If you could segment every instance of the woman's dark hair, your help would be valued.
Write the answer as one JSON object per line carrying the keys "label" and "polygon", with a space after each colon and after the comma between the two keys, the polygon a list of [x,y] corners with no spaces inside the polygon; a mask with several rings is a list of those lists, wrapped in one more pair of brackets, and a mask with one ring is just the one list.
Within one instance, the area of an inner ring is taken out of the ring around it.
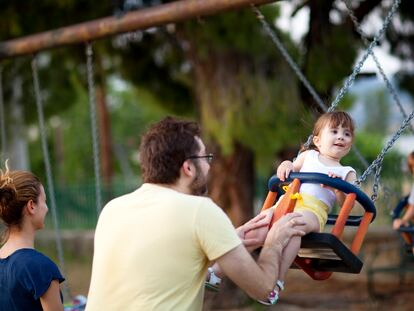
{"label": "woman's dark hair", "polygon": [[184,161],[190,157],[196,155],[200,148],[199,144],[195,137],[200,137],[200,127],[196,122],[185,120],[181,120],[171,117],[170,116],[151,126],[149,130],[142,135],[139,154],[143,180],[148,183],[173,184],[180,177],[180,169]]}
{"label": "woman's dark hair", "polygon": [[7,227],[14,226],[20,226],[22,219],[24,206],[31,200],[37,202],[41,190],[41,183],[37,176],[27,171],[22,171],[18,170],[14,171],[9,171],[6,160],[5,171],[0,170],[0,217],[1,219]]}

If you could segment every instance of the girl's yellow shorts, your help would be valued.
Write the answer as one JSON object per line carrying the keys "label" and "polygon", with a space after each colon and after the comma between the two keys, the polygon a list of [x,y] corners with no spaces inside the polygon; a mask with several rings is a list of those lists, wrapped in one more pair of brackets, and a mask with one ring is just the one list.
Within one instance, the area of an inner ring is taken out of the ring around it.
{"label": "girl's yellow shorts", "polygon": [[303,211],[309,211],[313,213],[318,219],[320,227],[320,232],[322,232],[324,228],[327,221],[328,213],[329,208],[325,203],[311,195],[303,193],[299,194],[301,195],[302,199],[297,201],[295,206],[294,211],[298,212]]}

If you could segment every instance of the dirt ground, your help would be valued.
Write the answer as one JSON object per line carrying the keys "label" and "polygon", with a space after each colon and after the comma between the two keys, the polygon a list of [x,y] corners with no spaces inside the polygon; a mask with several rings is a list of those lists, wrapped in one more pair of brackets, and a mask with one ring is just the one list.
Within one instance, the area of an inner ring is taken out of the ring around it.
{"label": "dirt ground", "polygon": [[286,283],[286,290],[281,294],[280,301],[279,310],[388,310],[414,310],[414,278],[412,274],[401,287],[395,272],[390,275],[381,274],[375,275],[377,280],[369,288],[366,274],[362,274],[350,276],[342,276],[338,274],[334,275],[331,279],[324,281],[315,281],[304,275],[299,271],[292,271]]}
{"label": "dirt ground", "polygon": [[[288,274],[285,284],[285,290],[281,292],[278,303],[270,308],[250,301],[245,308],[225,308],[215,307],[221,303],[210,293],[206,294],[205,310],[238,310],[243,311],[276,310],[292,311],[307,310],[347,310],[368,311],[373,310],[378,311],[387,310],[403,311],[414,310],[414,258],[412,254],[403,252],[398,241],[381,239],[377,236],[374,240],[365,247],[365,251],[361,256],[364,260],[364,265],[361,273],[357,274],[334,273],[327,281],[315,281],[301,270],[291,269]],[[240,301],[245,297],[241,296],[236,298]]]}
{"label": "dirt ground", "polygon": [[[324,281],[314,281],[300,270],[290,270],[286,283],[286,289],[280,294],[280,299],[276,305],[269,307],[263,306],[257,303],[250,303],[248,306],[240,308],[217,308],[205,306],[205,310],[232,310],[247,311],[270,310],[298,311],[301,310],[359,310],[388,310],[405,311],[414,310],[414,273],[407,274],[407,278],[401,286],[397,274],[391,273],[391,275],[375,275],[375,278],[380,279],[375,281],[375,295],[369,291],[366,274],[350,275],[342,275],[338,274],[334,275],[329,279]],[[207,299],[211,299],[211,293],[207,293]]]}

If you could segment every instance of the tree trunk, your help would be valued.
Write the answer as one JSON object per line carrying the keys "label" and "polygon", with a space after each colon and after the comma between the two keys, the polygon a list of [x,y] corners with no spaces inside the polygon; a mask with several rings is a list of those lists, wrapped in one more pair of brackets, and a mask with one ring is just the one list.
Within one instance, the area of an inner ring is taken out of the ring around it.
{"label": "tree trunk", "polygon": [[[215,159],[211,167],[209,189],[210,196],[228,215],[236,227],[240,225],[251,218],[253,213],[254,181],[255,177],[254,166],[254,155],[252,151],[235,140],[226,130],[226,119],[225,114],[227,109],[234,110],[234,106],[239,107],[245,105],[247,100],[240,94],[237,79],[240,69],[243,65],[243,60],[234,55],[215,54],[211,53],[209,57],[201,60],[192,53],[192,58],[194,69],[196,89],[196,95],[203,132],[210,150],[215,153]],[[226,143],[217,141],[221,136],[226,136]],[[214,132],[214,128],[217,128],[217,123],[223,126]]]}
{"label": "tree trunk", "polygon": [[[303,71],[306,77],[308,75],[309,67],[309,59],[310,51],[320,48],[322,47],[326,36],[329,36],[332,26],[329,17],[333,1],[319,0],[310,0],[309,5],[310,10],[309,29],[305,41],[307,51],[303,67]],[[303,84],[300,84],[301,96],[305,105],[318,115],[318,114],[323,112],[322,108],[315,102],[309,91],[305,88]],[[319,94],[326,105],[329,106],[329,101],[332,88],[326,90],[316,90]],[[332,87],[333,86],[336,81],[332,81]]]}
{"label": "tree trunk", "polygon": [[[201,123],[206,140],[208,151],[214,152],[215,158],[212,164],[210,172],[209,192],[210,196],[227,214],[236,228],[251,218],[253,214],[254,182],[255,178],[254,163],[254,153],[240,143],[228,132],[227,123],[228,112],[247,104],[248,100],[240,93],[240,86],[237,81],[240,76],[240,69],[243,65],[243,60],[235,55],[226,55],[210,53],[208,58],[200,59],[195,53],[191,55],[195,78],[195,89]],[[248,296],[233,283],[226,278],[221,286],[220,292],[214,295],[206,295],[204,309],[211,309],[236,308],[246,305],[249,300]]]}
{"label": "tree trunk", "polygon": [[220,206],[221,206],[236,227],[244,223],[253,217],[254,180],[254,157],[252,152],[238,143],[235,143],[234,151],[231,155],[225,156],[221,155],[218,147],[212,148],[215,154],[215,158],[210,171],[209,193],[211,198]]}

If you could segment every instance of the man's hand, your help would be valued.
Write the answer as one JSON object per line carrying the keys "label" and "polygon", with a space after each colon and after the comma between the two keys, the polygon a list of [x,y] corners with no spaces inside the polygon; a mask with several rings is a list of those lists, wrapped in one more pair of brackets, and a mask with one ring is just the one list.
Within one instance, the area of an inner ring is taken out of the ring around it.
{"label": "man's hand", "polygon": [[268,209],[270,210],[261,213],[243,225],[237,228],[236,231],[238,235],[241,239],[244,246],[249,250],[247,251],[252,251],[262,246],[263,245],[267,235],[269,225],[273,214],[273,209]]}
{"label": "man's hand", "polygon": [[276,223],[274,223],[268,234],[264,245],[269,247],[281,245],[282,249],[285,248],[288,243],[293,236],[301,236],[305,235],[305,232],[296,227],[304,226],[305,224],[303,217],[300,213],[289,213],[280,218]]}

